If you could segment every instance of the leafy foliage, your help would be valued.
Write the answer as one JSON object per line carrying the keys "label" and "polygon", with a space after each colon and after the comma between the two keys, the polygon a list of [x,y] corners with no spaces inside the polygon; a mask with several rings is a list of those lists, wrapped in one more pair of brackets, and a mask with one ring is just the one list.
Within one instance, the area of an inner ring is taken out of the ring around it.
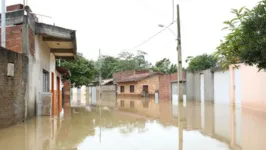
{"label": "leafy foliage", "polygon": [[81,53],[80,52],[77,56],[76,60],[72,61],[68,60],[60,60],[60,66],[69,69],[71,73],[71,76],[68,78],[66,79],[70,79],[71,83],[73,87],[79,87],[83,85],[87,85],[94,79],[96,71],[94,66],[94,62],[92,61],[90,61],[83,57]]}
{"label": "leafy foliage", "polygon": [[194,57],[189,56],[186,60],[186,62],[189,62],[189,64],[187,68],[188,71],[194,71],[205,70],[216,66],[217,62],[216,58],[215,58],[211,55],[204,54]]}
{"label": "leafy foliage", "polygon": [[263,0],[255,7],[251,10],[247,19],[244,19],[246,20],[242,22],[242,27],[241,29],[243,34],[241,40],[242,47],[240,47],[240,58],[243,63],[250,65],[256,65],[261,69],[266,69],[266,0]]}
{"label": "leafy foliage", "polygon": [[222,41],[220,45],[215,53],[215,57],[219,59],[219,63],[223,68],[227,68],[229,64],[244,63],[250,65],[256,65],[260,69],[266,69],[266,10],[266,0],[263,0],[257,4],[252,10],[249,10],[244,7],[238,10],[234,9],[231,11],[237,16],[233,19],[224,23],[228,26],[224,28],[227,29],[231,32],[225,37],[225,41]]}
{"label": "leafy foliage", "polygon": [[242,22],[245,21],[250,12],[247,8],[243,7],[242,8],[238,10],[234,9],[233,8],[231,12],[237,16],[231,20],[227,21],[226,21],[223,23],[227,26],[222,30],[228,29],[230,33],[226,36],[225,37],[225,41],[221,40],[221,44],[217,47],[217,51],[214,54],[214,55],[218,60],[218,62],[219,66],[225,69],[231,64],[235,64],[240,62],[239,53],[240,55],[240,48],[242,47],[241,40],[243,36],[242,26]]}
{"label": "leafy foliage", "polygon": [[[127,51],[124,51],[119,54],[118,53],[118,57],[107,56],[107,55],[101,57],[101,59],[96,62],[96,65],[97,71],[101,70],[102,76],[103,79],[112,78],[112,75],[113,73],[127,70],[133,70],[148,69],[150,68],[150,64],[147,60],[146,62],[145,55],[146,57],[147,53],[142,51],[138,51],[136,55],[132,53]],[[101,62],[101,68],[100,65],[100,60]]]}
{"label": "leafy foliage", "polygon": [[152,67],[152,70],[155,71],[167,74],[169,74],[177,72],[177,66],[175,64],[171,64],[170,60],[166,58],[165,58],[161,60],[156,62],[155,66]]}

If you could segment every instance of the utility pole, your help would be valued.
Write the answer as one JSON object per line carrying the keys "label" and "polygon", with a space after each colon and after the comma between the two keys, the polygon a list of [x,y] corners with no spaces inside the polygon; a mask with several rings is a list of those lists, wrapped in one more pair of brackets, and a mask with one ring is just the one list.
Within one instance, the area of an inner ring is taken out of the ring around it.
{"label": "utility pole", "polygon": [[2,5],[1,20],[1,46],[5,48],[6,46],[6,7],[5,0],[2,0]]}
{"label": "utility pole", "polygon": [[172,0],[172,15],[173,19],[172,22],[174,23],[175,22],[174,15],[175,11],[174,13],[175,8],[174,4],[174,0]]}
{"label": "utility pole", "polygon": [[178,73],[177,77],[178,81],[178,118],[179,136],[179,150],[182,150],[183,148],[183,123],[184,119],[183,112],[183,81],[182,64],[182,59],[181,42],[181,35],[180,22],[179,5],[177,5],[177,30],[178,34],[177,41],[178,61],[178,69],[177,67]]}
{"label": "utility pole", "polygon": [[102,68],[101,64],[102,66],[101,62],[102,64],[101,59],[101,49],[99,49],[99,91],[100,97],[99,98],[101,102],[101,93],[102,95],[101,90],[102,77],[100,76],[102,76],[101,71],[101,66]]}

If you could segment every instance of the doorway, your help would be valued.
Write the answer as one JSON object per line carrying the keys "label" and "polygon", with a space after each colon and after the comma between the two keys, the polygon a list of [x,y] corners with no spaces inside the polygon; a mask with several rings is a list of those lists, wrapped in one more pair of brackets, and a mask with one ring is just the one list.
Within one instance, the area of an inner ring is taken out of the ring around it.
{"label": "doorway", "polygon": [[143,85],[143,92],[142,90],[143,94],[144,97],[150,96],[147,94],[149,94],[148,89],[148,85]]}
{"label": "doorway", "polygon": [[52,100],[52,115],[55,115],[55,99],[54,86],[54,74],[52,71],[51,76],[52,76],[51,79],[52,77],[51,82],[52,83],[51,86]]}

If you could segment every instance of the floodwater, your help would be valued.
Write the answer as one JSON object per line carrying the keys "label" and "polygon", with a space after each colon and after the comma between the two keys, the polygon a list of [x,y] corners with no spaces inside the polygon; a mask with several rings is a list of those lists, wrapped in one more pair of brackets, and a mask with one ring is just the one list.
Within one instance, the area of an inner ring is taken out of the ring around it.
{"label": "floodwater", "polygon": [[[261,113],[248,110],[242,110],[237,107],[230,107],[226,105],[219,105],[206,103],[202,104],[194,102],[187,102],[178,106],[170,101],[164,100],[155,101],[154,99],[139,99],[126,97],[120,98],[115,102],[116,106],[109,109],[102,107],[94,107],[89,111],[82,107],[78,107],[72,108],[71,113],[65,113],[63,118],[38,117],[21,124],[18,124],[8,128],[0,130],[0,150],[58,150],[62,149],[69,150],[167,150],[266,150],[266,114]],[[104,106],[104,100],[101,104]]]}

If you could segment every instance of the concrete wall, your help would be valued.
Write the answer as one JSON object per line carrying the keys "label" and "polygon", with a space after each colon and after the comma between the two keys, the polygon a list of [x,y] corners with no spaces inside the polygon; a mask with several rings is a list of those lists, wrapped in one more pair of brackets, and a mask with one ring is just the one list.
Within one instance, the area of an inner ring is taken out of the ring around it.
{"label": "concrete wall", "polygon": [[200,101],[201,97],[200,88],[200,75],[203,74],[204,76],[204,100],[206,101],[213,102],[214,98],[214,89],[213,91],[214,80],[212,71],[209,69],[207,70],[205,70],[192,73],[191,72],[187,73],[187,80],[186,85],[187,91],[186,89],[187,95],[187,100],[191,100]]}
{"label": "concrete wall", "polygon": [[[8,127],[24,120],[25,118],[25,110],[26,90],[26,85],[28,84],[27,80],[28,72],[28,58],[24,54],[20,54],[0,47],[0,94],[0,128],[7,127]],[[7,70],[8,64],[9,63],[14,64],[14,76],[7,76],[8,68]]]}
{"label": "concrete wall", "polygon": [[[122,83],[118,83],[117,93],[120,95],[140,95],[142,94],[143,86],[144,85],[148,85],[148,91],[151,96],[154,95],[155,91],[158,90],[159,90],[159,75],[155,75],[150,77],[149,77],[145,79],[135,82],[128,82]],[[130,93],[130,85],[134,85],[134,93]],[[124,91],[122,94],[120,91],[121,86],[124,86]]]}
{"label": "concrete wall", "polygon": [[[249,108],[265,112],[266,108],[266,93],[264,89],[265,89],[266,85],[266,73],[264,70],[258,71],[258,68],[254,66],[247,66],[243,64],[238,64],[238,68],[240,72],[240,80],[241,84],[238,86],[241,86],[239,92],[241,96],[238,98],[242,99],[240,100],[242,107]],[[233,104],[235,102],[237,97],[236,92],[234,87],[236,78],[235,80],[234,70],[233,72],[234,67],[232,65],[230,68],[230,75],[231,79],[230,88],[232,94],[231,95],[231,100]]]}

